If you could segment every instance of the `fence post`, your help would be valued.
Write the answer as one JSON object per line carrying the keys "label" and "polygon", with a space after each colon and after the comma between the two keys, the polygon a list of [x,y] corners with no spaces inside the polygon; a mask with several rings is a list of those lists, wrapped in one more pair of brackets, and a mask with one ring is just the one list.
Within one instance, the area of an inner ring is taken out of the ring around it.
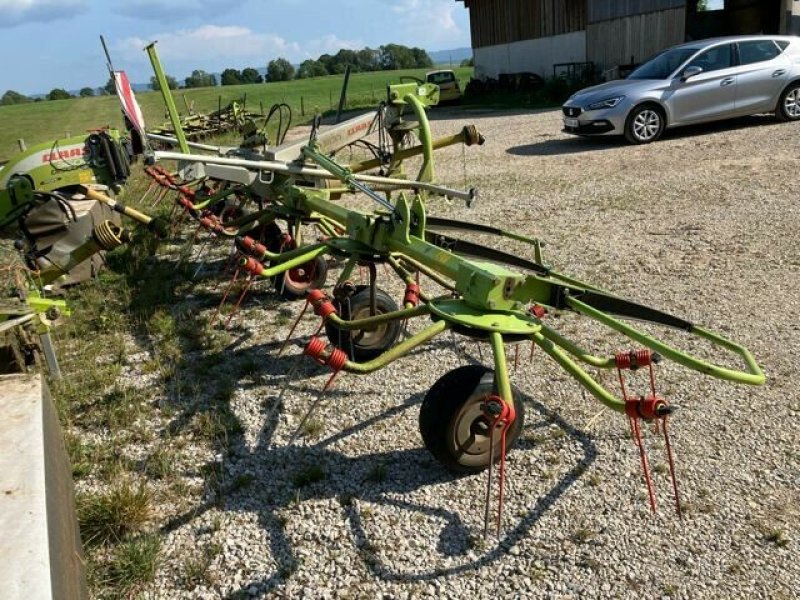
{"label": "fence post", "polygon": [[344,79],[338,107],[336,119],[336,123],[339,123],[341,118],[341,114],[345,106],[350,75],[351,73],[351,66],[347,64],[346,70],[344,75]]}

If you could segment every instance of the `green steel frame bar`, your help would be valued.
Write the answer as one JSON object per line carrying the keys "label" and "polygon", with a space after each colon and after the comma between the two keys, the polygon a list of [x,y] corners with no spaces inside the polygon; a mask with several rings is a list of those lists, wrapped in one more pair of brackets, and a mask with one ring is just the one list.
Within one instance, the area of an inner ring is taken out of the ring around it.
{"label": "green steel frame bar", "polygon": [[495,383],[498,389],[499,394],[502,400],[513,408],[514,401],[507,366],[505,347],[503,341],[503,336],[499,332],[493,331],[490,335],[490,341],[494,357],[495,373]]}
{"label": "green steel frame bar", "polygon": [[425,113],[423,104],[413,95],[409,94],[404,97],[404,101],[411,105],[418,119],[419,131],[418,133],[420,144],[423,148],[423,161],[416,180],[426,182],[431,182],[434,178],[433,155],[433,141],[429,121]]}
{"label": "green steel frame bar", "polygon": [[172,96],[169,90],[168,83],[164,71],[157,53],[155,49],[156,41],[146,46],[146,50],[159,83],[161,93],[168,111],[170,120],[173,127],[178,144],[182,153],[188,153],[189,149],[185,135],[181,124],[179,115]]}

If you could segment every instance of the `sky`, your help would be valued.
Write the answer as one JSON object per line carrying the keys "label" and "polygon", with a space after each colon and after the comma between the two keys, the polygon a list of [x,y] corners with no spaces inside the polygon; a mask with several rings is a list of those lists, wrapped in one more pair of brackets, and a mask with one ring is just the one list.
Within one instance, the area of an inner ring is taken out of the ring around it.
{"label": "sky", "polygon": [[0,95],[9,88],[24,94],[45,93],[54,88],[76,89],[101,86],[109,79],[98,35],[104,35],[116,69],[127,71],[132,82],[145,83],[153,75],[143,46],[155,40],[166,72],[181,80],[196,69],[220,73],[224,68],[265,67],[268,61],[282,56],[294,64],[345,48],[356,49],[394,43],[420,47],[430,51],[470,46],[468,12],[461,1],[445,0],[0,0],[0,55],[4,58],[0,75]]}

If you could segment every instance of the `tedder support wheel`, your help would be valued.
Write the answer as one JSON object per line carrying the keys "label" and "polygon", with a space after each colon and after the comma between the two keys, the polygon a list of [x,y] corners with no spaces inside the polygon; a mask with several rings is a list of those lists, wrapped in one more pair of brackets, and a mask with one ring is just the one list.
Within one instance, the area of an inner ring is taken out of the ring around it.
{"label": "tedder support wheel", "polygon": [[[436,381],[425,397],[419,415],[420,432],[425,446],[441,464],[451,471],[462,474],[472,474],[484,470],[489,464],[490,439],[489,434],[490,422],[484,415],[481,405],[491,395],[496,393],[493,371],[481,365],[467,365],[452,370]],[[522,429],[524,420],[524,406],[517,391],[513,389],[516,418],[506,435],[506,450],[512,448]],[[495,460],[500,454],[500,437],[498,432],[495,442]]]}
{"label": "tedder support wheel", "polygon": [[[325,329],[329,341],[340,348],[355,361],[362,362],[370,360],[378,356],[390,348],[396,343],[401,331],[401,321],[393,321],[369,330],[357,330],[349,331],[341,330],[331,323],[326,321]],[[371,316],[370,297],[370,290],[369,286],[360,285],[352,295],[342,300],[338,299],[334,300],[334,304],[341,318],[348,320],[362,319]],[[375,289],[375,315],[385,314],[399,310],[397,305],[389,295],[380,289]]]}
{"label": "tedder support wheel", "polygon": [[[318,289],[324,286],[327,278],[328,266],[327,262],[321,255],[310,261],[273,277],[272,282],[277,292],[283,299],[292,301],[303,298],[309,289]],[[263,228],[260,234],[262,241],[271,252],[280,252],[282,244],[282,234],[280,229],[274,222]],[[294,249],[296,245],[292,244],[282,250]]]}

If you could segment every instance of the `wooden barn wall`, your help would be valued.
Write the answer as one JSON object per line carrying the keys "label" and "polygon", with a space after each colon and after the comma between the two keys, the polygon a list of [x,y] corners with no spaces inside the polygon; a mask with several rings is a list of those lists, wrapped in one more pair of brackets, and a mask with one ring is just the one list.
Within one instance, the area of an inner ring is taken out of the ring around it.
{"label": "wooden barn wall", "polygon": [[477,48],[560,35],[585,30],[587,22],[587,0],[465,0],[465,5],[469,9],[472,44],[472,48]]}
{"label": "wooden barn wall", "polygon": [[587,60],[593,62],[603,71],[619,65],[629,64],[633,57],[633,62],[638,63],[666,48],[683,42],[685,37],[686,15],[685,7],[651,13],[592,23],[587,26]]}
{"label": "wooden barn wall", "polygon": [[630,16],[640,15],[644,13],[658,12],[671,9],[685,8],[686,4],[686,0],[588,0],[588,22],[593,23],[606,20],[610,20]]}

